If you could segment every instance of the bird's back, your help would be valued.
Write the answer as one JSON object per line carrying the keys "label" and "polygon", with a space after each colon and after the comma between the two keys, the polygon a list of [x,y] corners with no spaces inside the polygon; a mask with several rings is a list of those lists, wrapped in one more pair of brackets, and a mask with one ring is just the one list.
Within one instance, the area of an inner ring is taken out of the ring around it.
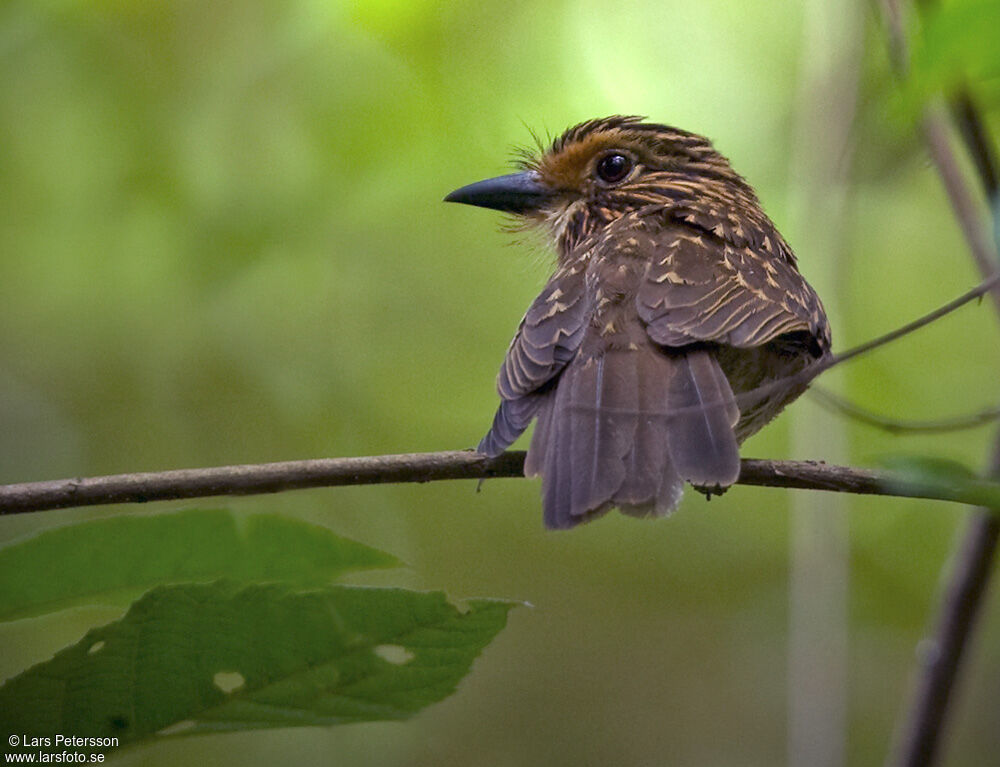
{"label": "bird's back", "polygon": [[718,493],[736,481],[739,471],[738,444],[762,427],[805,389],[808,381],[798,374],[830,353],[830,330],[819,298],[799,273],[795,257],[762,209],[754,192],[704,137],[634,118],[618,116],[585,122],[567,131],[538,157],[526,161],[523,171],[458,189],[446,199],[509,211],[548,229],[558,252],[558,269],[525,315],[497,377],[501,405],[479,450],[497,456],[537,418],[525,472],[542,476],[545,520],[548,527],[570,527],[615,507],[632,514],[667,514],[678,504],[684,482]]}

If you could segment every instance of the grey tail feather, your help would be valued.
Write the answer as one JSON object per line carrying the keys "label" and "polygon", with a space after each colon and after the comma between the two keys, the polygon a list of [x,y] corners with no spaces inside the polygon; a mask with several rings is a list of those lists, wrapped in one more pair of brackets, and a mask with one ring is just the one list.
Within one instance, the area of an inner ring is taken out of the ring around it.
{"label": "grey tail feather", "polygon": [[695,349],[686,354],[668,355],[648,347],[638,350],[610,350],[595,356],[579,355],[564,371],[555,390],[539,396],[534,412],[539,418],[525,464],[526,476],[542,475],[544,518],[547,528],[566,529],[594,518],[614,507],[634,516],[668,515],[680,502],[684,479],[697,485],[725,487],[734,482],[739,470],[739,455],[733,427],[740,414],[725,376],[709,352]]}
{"label": "grey tail feather", "polygon": [[709,351],[700,348],[675,357],[675,370],[668,389],[670,409],[676,413],[670,424],[670,452],[678,471],[684,480],[698,487],[725,488],[737,481],[740,470],[739,449],[734,430],[740,414],[730,384],[718,363]]}

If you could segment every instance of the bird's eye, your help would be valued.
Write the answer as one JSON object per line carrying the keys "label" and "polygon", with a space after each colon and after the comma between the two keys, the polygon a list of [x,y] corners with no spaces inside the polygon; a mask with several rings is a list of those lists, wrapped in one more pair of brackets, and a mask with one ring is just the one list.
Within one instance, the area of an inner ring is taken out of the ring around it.
{"label": "bird's eye", "polygon": [[619,152],[614,152],[603,157],[598,163],[596,167],[596,174],[604,183],[613,184],[622,181],[631,171],[633,167],[633,162],[631,158],[624,154]]}

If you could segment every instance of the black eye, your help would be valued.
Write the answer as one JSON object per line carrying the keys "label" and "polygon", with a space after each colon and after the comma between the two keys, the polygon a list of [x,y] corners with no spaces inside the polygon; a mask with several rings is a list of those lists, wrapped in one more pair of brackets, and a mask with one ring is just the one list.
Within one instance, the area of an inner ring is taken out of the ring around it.
{"label": "black eye", "polygon": [[600,160],[596,167],[596,172],[599,178],[606,183],[613,184],[622,181],[631,171],[633,167],[633,162],[627,155],[615,152],[607,155]]}

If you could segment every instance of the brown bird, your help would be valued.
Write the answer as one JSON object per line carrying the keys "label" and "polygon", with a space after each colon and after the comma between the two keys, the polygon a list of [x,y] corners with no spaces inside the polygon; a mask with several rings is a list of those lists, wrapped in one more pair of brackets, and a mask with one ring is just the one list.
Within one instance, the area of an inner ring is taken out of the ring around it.
{"label": "brown bird", "polygon": [[803,375],[782,383],[830,354],[830,330],[821,301],[799,272],[794,254],[763,211],[753,190],[704,137],[635,117],[616,116],[584,122],[568,130],[546,150],[521,161],[521,171],[459,188],[444,199],[509,212],[548,231],[558,254],[557,270],[528,310],[508,350],[496,383],[502,401],[479,452],[498,456],[538,418],[525,465],[526,476],[542,476],[544,519],[548,528],[569,528],[616,507],[631,516],[666,515],[678,505],[685,481],[707,493],[719,493],[736,481],[740,471],[739,444],[772,419],[807,388]]}

